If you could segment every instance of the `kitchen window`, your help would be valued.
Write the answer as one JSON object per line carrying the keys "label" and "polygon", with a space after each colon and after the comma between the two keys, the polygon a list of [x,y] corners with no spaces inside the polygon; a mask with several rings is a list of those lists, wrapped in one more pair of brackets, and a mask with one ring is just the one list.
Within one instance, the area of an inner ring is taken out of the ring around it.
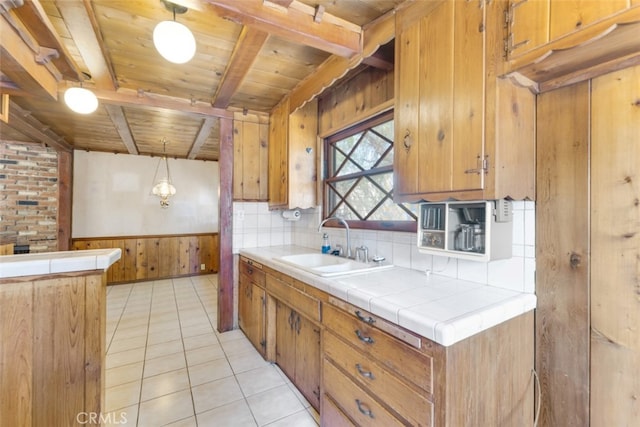
{"label": "kitchen window", "polygon": [[338,216],[344,218],[352,228],[411,231],[416,231],[417,206],[409,204],[398,204],[393,201],[393,147],[394,129],[393,112],[389,111],[339,132],[325,139],[325,158],[327,158],[324,185],[324,217]]}

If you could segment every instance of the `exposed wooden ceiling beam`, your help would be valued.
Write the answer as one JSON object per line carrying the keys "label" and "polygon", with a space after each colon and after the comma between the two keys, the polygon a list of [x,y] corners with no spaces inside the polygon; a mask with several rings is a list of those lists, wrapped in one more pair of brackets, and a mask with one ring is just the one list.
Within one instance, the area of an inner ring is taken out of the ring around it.
{"label": "exposed wooden ceiling beam", "polygon": [[232,97],[246,76],[256,58],[269,36],[266,32],[245,26],[242,30],[233,51],[220,84],[214,97],[213,106],[219,108],[226,108],[229,104]]}
{"label": "exposed wooden ceiling beam", "polygon": [[361,53],[349,59],[334,55],[330,57],[316,69],[316,71],[307,77],[290,92],[289,97],[289,102],[290,112],[294,111],[319,94],[333,83],[362,62],[366,58],[374,54],[380,46],[389,42],[395,37],[395,12],[391,11],[363,28],[363,49]]}
{"label": "exposed wooden ceiling beam", "polygon": [[298,2],[293,2],[291,6],[284,12],[275,8],[265,5],[262,0],[202,0],[210,5],[214,12],[219,16],[257,29],[296,43],[302,44],[343,57],[349,57],[361,53],[360,27],[346,21],[333,17],[325,12],[322,22],[314,23],[315,8],[310,8],[309,14],[304,7],[292,7]]}
{"label": "exposed wooden ceiling beam", "polygon": [[130,154],[137,155],[139,152],[134,139],[123,109],[119,106],[108,104],[104,106],[110,118],[128,151]]}
{"label": "exposed wooden ceiling beam", "polygon": [[216,123],[216,119],[211,118],[204,119],[192,146],[187,156],[187,159],[195,159],[200,150],[210,135],[213,128]]}
{"label": "exposed wooden ceiling beam", "polygon": [[0,18],[0,39],[2,42],[0,45],[0,71],[9,78],[9,80],[22,90],[41,97],[57,99],[57,90],[58,82],[56,78],[46,66],[40,63],[36,62],[36,57],[34,51],[10,24],[6,20],[4,16]]}
{"label": "exposed wooden ceiling beam", "polygon": [[56,134],[48,127],[44,125],[31,115],[31,112],[21,109],[14,101],[9,101],[9,116],[8,125],[17,131],[33,139],[33,141],[41,143],[51,147],[59,151],[72,151],[72,147],[61,137]]}
{"label": "exposed wooden ceiling beam", "polygon": [[[196,117],[210,117],[233,118],[233,112],[224,109],[212,107],[209,103],[199,102],[194,102],[186,99],[166,96],[128,89],[120,88],[116,91],[112,91],[93,89],[92,90],[102,104],[113,104],[125,107],[130,107],[154,109],[165,109],[174,111],[183,114]],[[60,90],[63,91],[67,88],[60,84]]]}
{"label": "exposed wooden ceiling beam", "polygon": [[28,0],[21,6],[9,11],[9,15],[15,15],[29,30],[31,34],[37,41],[40,46],[56,50],[58,54],[52,61],[63,77],[69,80],[77,81],[82,79],[80,71],[77,65],[68,52],[63,42],[57,33],[41,4],[38,0]]}
{"label": "exposed wooden ceiling beam", "polygon": [[78,0],[74,1],[66,0],[56,0],[56,4],[77,47],[98,89],[114,90],[117,88],[115,75],[113,67],[105,53],[106,49],[100,33],[99,28],[93,7],[89,0]]}

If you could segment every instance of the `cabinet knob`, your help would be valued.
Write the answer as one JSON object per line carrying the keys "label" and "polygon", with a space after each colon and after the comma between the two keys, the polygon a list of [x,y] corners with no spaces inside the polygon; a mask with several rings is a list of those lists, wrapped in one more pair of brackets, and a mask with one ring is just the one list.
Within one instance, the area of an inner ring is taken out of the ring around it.
{"label": "cabinet knob", "polygon": [[572,269],[576,269],[576,268],[580,267],[581,263],[581,256],[578,254],[574,252],[570,254],[570,265]]}

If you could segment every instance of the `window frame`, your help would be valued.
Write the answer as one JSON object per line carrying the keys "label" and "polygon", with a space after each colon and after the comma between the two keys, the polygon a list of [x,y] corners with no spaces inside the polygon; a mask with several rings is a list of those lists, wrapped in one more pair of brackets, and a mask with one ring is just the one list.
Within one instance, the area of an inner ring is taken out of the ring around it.
{"label": "window frame", "polygon": [[[363,131],[365,131],[378,125],[395,119],[393,109],[391,109],[363,120],[336,132],[323,138],[323,151],[324,157],[323,168],[322,193],[323,197],[322,210],[322,216],[325,220],[329,214],[329,194],[328,183],[341,181],[366,176],[371,174],[366,171],[356,172],[336,178],[329,175],[330,166],[334,160],[334,155],[331,144]],[[397,231],[417,232],[417,217],[416,219],[403,221],[397,220],[358,220],[346,219],[350,228],[357,229]],[[394,173],[393,165],[377,168],[376,171],[389,172]],[[340,226],[338,221],[331,221],[326,224],[329,226]],[[395,150],[395,139],[392,146]]]}

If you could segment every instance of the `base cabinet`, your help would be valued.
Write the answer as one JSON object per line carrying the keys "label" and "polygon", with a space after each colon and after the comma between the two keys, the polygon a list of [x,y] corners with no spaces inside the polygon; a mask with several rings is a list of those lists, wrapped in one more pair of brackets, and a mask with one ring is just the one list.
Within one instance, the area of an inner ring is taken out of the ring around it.
{"label": "base cabinet", "polygon": [[[321,424],[325,426],[342,425],[379,426],[407,425],[416,426],[480,426],[529,426],[533,424],[533,313],[529,312],[448,347],[444,347],[346,303],[330,297],[323,310],[324,337]],[[325,419],[325,407],[331,419]],[[341,417],[349,421],[335,421]]]}
{"label": "base cabinet", "polygon": [[320,372],[321,348],[320,301],[299,289],[305,285],[281,274],[275,275],[267,274],[267,291],[269,295],[269,304],[275,308],[269,320],[275,322],[275,362],[291,380],[302,394],[317,411],[320,407]]}
{"label": "base cabinet", "polygon": [[[19,277],[0,280],[0,426],[80,426],[88,423],[89,415],[106,413],[105,406],[106,300],[106,272],[99,270]],[[121,415],[119,410],[112,414],[117,420]]]}
{"label": "base cabinet", "polygon": [[240,265],[240,275],[238,293],[238,322],[240,328],[260,354],[264,357],[266,352],[266,317],[265,312],[266,306],[265,275],[261,265],[245,258],[241,258]]}
{"label": "base cabinet", "polygon": [[[245,283],[251,283],[254,295],[257,289],[263,289],[266,295],[266,308],[255,302],[252,309],[264,314],[265,358],[277,364],[315,409],[320,411],[321,426],[383,426],[408,425],[419,427],[440,426],[532,426],[534,417],[533,381],[534,351],[533,311],[523,314],[447,347],[443,346],[321,291],[312,286],[265,266],[256,274],[257,263],[241,259],[240,272],[241,307]],[[252,330],[245,323],[254,314],[240,309],[245,331]],[[254,299],[245,296],[247,305]]]}

